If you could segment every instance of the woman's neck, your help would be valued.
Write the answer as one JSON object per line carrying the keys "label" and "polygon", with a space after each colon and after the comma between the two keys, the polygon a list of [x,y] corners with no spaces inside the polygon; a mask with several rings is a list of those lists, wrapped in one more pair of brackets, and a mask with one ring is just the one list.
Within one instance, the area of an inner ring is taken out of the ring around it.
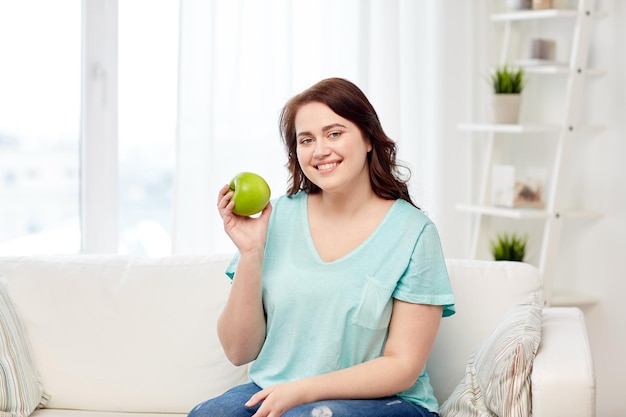
{"label": "woman's neck", "polygon": [[332,192],[322,191],[315,196],[319,205],[323,212],[349,216],[353,215],[361,211],[379,198],[370,187],[362,187],[361,189],[351,190],[347,192]]}

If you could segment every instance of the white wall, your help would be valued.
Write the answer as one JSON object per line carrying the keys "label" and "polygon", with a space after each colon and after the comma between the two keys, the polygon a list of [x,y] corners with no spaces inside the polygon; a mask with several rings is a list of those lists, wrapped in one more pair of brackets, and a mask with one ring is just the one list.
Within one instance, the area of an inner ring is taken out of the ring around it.
{"label": "white wall", "polygon": [[[623,43],[626,38],[626,0],[599,0],[599,10],[608,12],[608,16],[595,22],[588,67],[607,69],[607,76],[589,80],[585,89],[581,119],[589,124],[601,124],[607,127],[602,134],[577,137],[574,155],[574,164],[569,174],[571,179],[569,200],[576,206],[604,212],[604,216],[598,220],[570,220],[565,224],[555,278],[555,288],[570,288],[597,296],[599,302],[582,308],[586,316],[597,377],[597,416],[602,417],[626,416],[626,396],[623,391],[626,368],[626,335],[624,323],[626,319],[626,264],[623,258],[626,246],[626,56]],[[492,8],[502,6],[504,0],[475,1],[475,14],[476,60],[473,71],[484,72],[494,48],[499,48],[499,39],[492,39],[482,26],[491,24],[481,13],[488,14]],[[473,81],[480,80],[480,74],[475,73]],[[481,102],[474,100],[475,108]],[[455,97],[447,97],[453,103]]]}
{"label": "white wall", "polygon": [[600,1],[600,9],[608,11],[608,16],[596,23],[589,61],[591,67],[606,68],[608,72],[606,76],[592,82],[586,92],[589,99],[583,107],[583,114],[591,120],[606,124],[607,131],[583,145],[577,180],[580,185],[579,193],[582,204],[604,211],[603,219],[565,230],[562,255],[557,278],[557,285],[564,286],[570,283],[599,297],[599,303],[584,309],[587,320],[597,375],[597,409],[599,417],[622,416],[626,414],[626,396],[624,392],[624,377],[626,373],[626,303],[623,298],[626,293],[626,264],[623,259],[626,245],[626,62],[623,43],[626,38],[626,3],[622,0]]}

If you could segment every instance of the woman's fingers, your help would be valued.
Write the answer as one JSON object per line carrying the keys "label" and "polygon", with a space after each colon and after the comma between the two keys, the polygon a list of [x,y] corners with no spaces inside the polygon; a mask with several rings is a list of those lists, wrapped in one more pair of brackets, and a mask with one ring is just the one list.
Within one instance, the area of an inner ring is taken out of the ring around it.
{"label": "woman's fingers", "polygon": [[223,201],[224,197],[228,194],[229,190],[229,188],[228,184],[226,184],[219,190],[218,194],[217,203],[218,207],[220,207]]}
{"label": "woman's fingers", "polygon": [[264,209],[262,210],[260,218],[262,218],[265,222],[266,224],[269,220],[269,218],[272,210],[272,206],[270,202],[268,202],[268,203]]}
{"label": "woman's fingers", "polygon": [[[234,205],[234,202],[231,201],[233,193],[232,191],[229,191],[229,187],[230,186],[226,185],[219,191],[218,195],[217,206],[223,218],[223,216],[228,213],[231,212]],[[230,204],[230,208],[228,207]]]}

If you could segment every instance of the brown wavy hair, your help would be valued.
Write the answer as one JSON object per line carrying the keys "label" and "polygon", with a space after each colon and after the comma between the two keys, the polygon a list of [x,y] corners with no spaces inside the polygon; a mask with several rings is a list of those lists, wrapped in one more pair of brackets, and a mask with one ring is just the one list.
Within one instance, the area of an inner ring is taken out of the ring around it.
{"label": "brown wavy hair", "polygon": [[[372,149],[368,154],[368,166],[371,186],[375,194],[384,199],[393,200],[402,199],[417,207],[411,199],[408,189],[407,183],[410,177],[410,169],[396,161],[397,148],[396,143],[385,134],[375,110],[363,92],[354,84],[346,79],[338,78],[329,78],[321,81],[289,100],[280,112],[279,127],[283,143],[287,152],[288,160],[286,166],[290,173],[287,195],[293,195],[302,190],[308,193],[320,193],[320,188],[308,179],[301,170],[297,157],[296,150],[297,145],[295,125],[296,114],[303,105],[313,102],[318,102],[327,105],[333,112],[355,124],[359,129],[364,138],[370,141]],[[403,178],[401,170],[405,170],[406,174]]]}

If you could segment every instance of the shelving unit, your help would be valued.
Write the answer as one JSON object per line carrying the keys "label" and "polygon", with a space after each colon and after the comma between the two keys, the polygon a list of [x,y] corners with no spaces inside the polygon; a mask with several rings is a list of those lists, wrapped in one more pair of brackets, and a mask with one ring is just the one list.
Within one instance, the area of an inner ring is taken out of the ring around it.
{"label": "shelving unit", "polygon": [[[605,127],[581,125],[579,115],[583,98],[583,90],[587,77],[596,77],[604,75],[605,71],[587,68],[592,27],[595,20],[607,14],[596,11],[596,0],[579,0],[577,9],[560,10],[556,9],[515,11],[493,14],[490,21],[504,25],[500,52],[499,65],[523,66],[530,82],[536,77],[565,77],[564,99],[561,113],[555,122],[523,123],[519,124],[463,123],[457,128],[473,137],[480,135],[487,137],[486,141],[478,200],[477,204],[459,204],[456,209],[473,214],[475,219],[471,251],[473,258],[479,257],[479,248],[500,231],[489,230],[485,218],[503,218],[521,222],[532,222],[536,231],[538,221],[542,230],[537,265],[544,278],[544,288],[547,302],[551,305],[587,305],[595,302],[594,297],[569,290],[565,293],[553,293],[553,281],[561,238],[563,222],[569,219],[593,219],[601,217],[601,213],[591,211],[567,209],[567,174],[570,169],[572,148],[581,135],[592,135],[601,132]],[[548,195],[544,198],[545,208],[511,208],[492,205],[488,196],[491,185],[492,168],[497,159],[494,155],[504,147],[511,146],[511,140],[519,142],[534,134],[548,137],[554,145],[554,154],[549,167]],[[568,62],[547,64],[528,60],[511,61],[511,37],[523,30],[520,22],[529,21],[544,25],[563,19],[574,20],[571,35],[571,47]]]}

